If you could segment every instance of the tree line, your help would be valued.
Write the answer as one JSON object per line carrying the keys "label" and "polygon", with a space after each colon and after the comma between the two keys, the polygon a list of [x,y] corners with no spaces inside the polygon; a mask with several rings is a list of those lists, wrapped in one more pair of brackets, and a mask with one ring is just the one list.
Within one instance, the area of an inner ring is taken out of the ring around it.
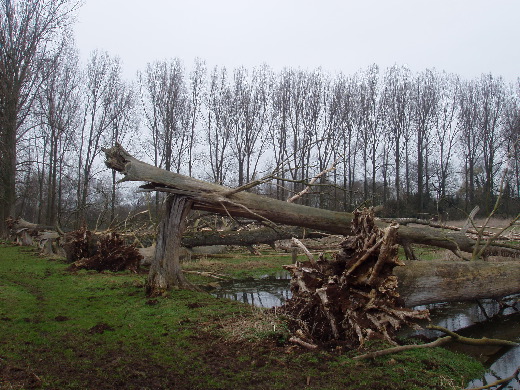
{"label": "tree line", "polygon": [[251,189],[284,200],[305,189],[311,179],[326,170],[331,171],[314,182],[310,193],[298,200],[308,205],[337,210],[351,210],[361,205],[382,205],[385,216],[432,216],[461,218],[476,205],[489,213],[500,193],[503,201],[500,211],[504,216],[518,212],[520,196],[520,78],[513,85],[489,73],[470,80],[430,68],[417,73],[398,65],[383,69],[374,64],[353,74],[330,74],[320,69],[310,70],[285,68],[277,73],[266,65],[252,69],[215,67],[210,70],[200,58],[188,70],[179,58],[151,62],[131,80],[125,80],[121,60],[101,50],[92,52],[86,65],[81,65],[70,31],[78,4],[68,0],[2,0],[0,53],[0,219],[18,215],[41,224],[70,226],[106,224],[125,217],[132,210],[158,207],[159,198],[127,191],[117,183],[118,178],[103,167],[101,149],[120,142],[128,151],[158,167],[234,187],[258,180],[260,185]]}

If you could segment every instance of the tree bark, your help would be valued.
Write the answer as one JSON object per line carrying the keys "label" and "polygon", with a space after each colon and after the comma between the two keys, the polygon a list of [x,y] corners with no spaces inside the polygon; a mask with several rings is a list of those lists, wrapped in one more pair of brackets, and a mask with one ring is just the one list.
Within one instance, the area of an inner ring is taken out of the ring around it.
{"label": "tree bark", "polygon": [[406,266],[394,268],[394,273],[399,281],[399,294],[404,299],[406,308],[421,305],[442,302],[455,302],[489,298],[498,298],[520,292],[520,262],[516,261],[500,262],[486,262],[482,261],[464,262],[442,261],[407,261]]}
{"label": "tree bark", "polygon": [[180,264],[181,240],[182,234],[186,226],[186,220],[192,206],[192,202],[188,197],[173,195],[169,195],[165,202],[165,210],[163,219],[159,227],[155,255],[150,268],[150,271],[146,285],[146,291],[149,296],[156,296],[161,295],[172,287],[193,288],[183,275]]}
{"label": "tree bark", "polygon": [[[245,217],[262,221],[309,228],[334,234],[349,235],[352,218],[352,213],[330,211],[281,201],[248,192],[237,192],[227,187],[195,179],[158,168],[145,163],[134,158],[120,146],[116,145],[112,148],[105,150],[107,166],[124,174],[124,181],[144,181],[149,183],[141,187],[151,191],[161,191],[189,197],[193,202],[193,209],[208,211],[238,217]],[[418,227],[400,226],[398,243],[408,242],[428,245],[447,249],[458,252],[462,251],[472,253],[476,244],[474,240],[459,232],[447,231],[430,227]],[[492,243],[483,255],[498,255],[516,257],[520,256],[520,248],[501,243]],[[384,228],[389,224],[382,221],[376,221],[377,226]]]}
{"label": "tree bark", "polygon": [[230,245],[249,246],[259,244],[271,244],[278,240],[289,239],[294,237],[301,238],[318,238],[323,237],[323,234],[318,232],[296,227],[284,227],[280,229],[264,228],[259,228],[251,230],[233,231],[204,231],[191,233],[183,235],[182,240],[183,247],[191,248],[201,246],[224,245]]}

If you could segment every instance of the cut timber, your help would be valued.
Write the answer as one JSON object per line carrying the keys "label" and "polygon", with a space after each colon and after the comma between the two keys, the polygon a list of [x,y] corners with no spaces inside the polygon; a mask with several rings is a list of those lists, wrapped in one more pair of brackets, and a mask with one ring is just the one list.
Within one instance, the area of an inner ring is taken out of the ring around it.
{"label": "cut timber", "polygon": [[404,300],[407,307],[442,302],[451,302],[490,298],[498,298],[520,292],[520,261],[494,262],[477,261],[469,262],[431,261],[408,261],[404,267],[397,267],[393,270],[399,281],[399,293]]}
{"label": "cut timber", "polygon": [[[238,217],[245,217],[262,221],[309,228],[334,234],[349,235],[352,218],[352,213],[337,212],[290,203],[243,191],[239,192],[227,187],[194,179],[186,176],[163,170],[138,160],[125,151],[119,144],[109,149],[105,149],[106,159],[105,163],[108,167],[125,174],[124,181],[141,181],[149,183],[141,187],[153,191],[161,191],[189,197],[193,202],[193,209],[203,210]],[[473,252],[476,242],[462,233],[428,227],[414,227],[402,226],[399,231],[398,243],[405,242],[429,245],[456,251]],[[501,243],[492,243],[484,255],[498,255],[516,257],[520,255],[520,248]],[[381,221],[376,221],[377,226],[383,228],[389,225]]]}

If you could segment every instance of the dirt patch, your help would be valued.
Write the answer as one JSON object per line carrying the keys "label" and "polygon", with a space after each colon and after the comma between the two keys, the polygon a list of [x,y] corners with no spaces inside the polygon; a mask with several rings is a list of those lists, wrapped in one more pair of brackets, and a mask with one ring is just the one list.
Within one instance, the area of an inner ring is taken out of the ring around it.
{"label": "dirt patch", "polygon": [[114,331],[115,329],[111,326],[105,323],[99,323],[89,329],[88,333],[93,334],[102,334],[106,331]]}
{"label": "dirt patch", "polygon": [[22,368],[9,365],[0,359],[0,389],[32,389],[41,387],[42,383],[40,378],[34,373],[27,369]]}

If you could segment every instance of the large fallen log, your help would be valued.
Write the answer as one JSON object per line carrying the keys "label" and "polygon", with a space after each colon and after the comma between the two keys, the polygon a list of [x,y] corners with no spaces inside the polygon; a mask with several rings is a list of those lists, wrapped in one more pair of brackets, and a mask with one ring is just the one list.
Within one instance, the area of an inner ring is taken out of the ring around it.
{"label": "large fallen log", "polygon": [[228,245],[249,246],[257,244],[271,244],[278,240],[291,239],[292,237],[305,238],[318,238],[323,237],[323,233],[312,230],[295,227],[285,227],[282,229],[273,229],[264,227],[250,230],[230,231],[206,231],[185,233],[182,238],[182,245],[189,248],[201,246],[222,245]]}
{"label": "large fallen log", "polygon": [[7,218],[6,225],[14,242],[23,246],[36,246],[41,250],[43,254],[50,256],[58,255],[62,254],[58,243],[60,235],[52,227],[28,222],[21,218],[14,219],[12,218]]}
{"label": "large fallen log", "polygon": [[406,266],[394,268],[394,273],[399,279],[399,293],[405,302],[406,307],[442,302],[454,302],[488,298],[499,298],[513,294],[520,293],[520,261],[494,262],[476,261],[470,262],[460,261],[407,261]]}
{"label": "large fallen log", "polygon": [[[251,193],[199,180],[155,167],[133,157],[120,146],[117,145],[109,149],[105,149],[106,158],[105,165],[125,175],[122,181],[137,181],[148,182],[141,188],[152,191],[160,191],[189,197],[193,202],[193,209],[203,210],[236,217],[244,217],[261,221],[268,224],[272,222],[287,225],[305,227],[334,234],[349,235],[352,218],[352,213],[331,211],[282,201]],[[404,246],[410,243],[423,244],[448,249],[457,253],[461,251],[472,253],[477,243],[463,233],[423,226],[400,226],[398,242]],[[520,257],[520,249],[516,246],[512,246],[505,243],[496,242],[491,244],[483,255],[497,255],[515,257]],[[383,228],[389,224],[382,221],[376,221],[377,226]]]}
{"label": "large fallen log", "polygon": [[[107,166],[126,175],[122,181],[141,181],[147,183],[141,186],[144,190],[165,192],[170,194],[189,198],[193,209],[203,210],[235,217],[243,217],[262,221],[276,231],[284,230],[277,223],[319,230],[333,234],[350,235],[353,214],[326,210],[280,201],[263,196],[202,181],[154,167],[134,158],[121,147],[117,145],[105,151]],[[422,264],[410,263],[408,267],[396,267],[395,272],[402,280],[401,287],[410,289],[401,294],[407,307],[428,303],[502,296],[520,292],[520,262],[509,262],[499,265],[478,261],[471,264],[445,263],[440,264],[429,262]],[[457,252],[463,251],[472,252],[477,243],[463,233],[443,230],[425,226],[400,226],[397,239],[399,244],[404,245],[411,243],[424,244],[447,249]],[[486,251],[486,255],[498,254],[516,257],[520,252],[519,248],[502,243],[492,243]],[[377,227],[387,228],[390,224],[375,220]],[[450,272],[451,266],[458,272]],[[451,295],[450,290],[457,291]]]}

